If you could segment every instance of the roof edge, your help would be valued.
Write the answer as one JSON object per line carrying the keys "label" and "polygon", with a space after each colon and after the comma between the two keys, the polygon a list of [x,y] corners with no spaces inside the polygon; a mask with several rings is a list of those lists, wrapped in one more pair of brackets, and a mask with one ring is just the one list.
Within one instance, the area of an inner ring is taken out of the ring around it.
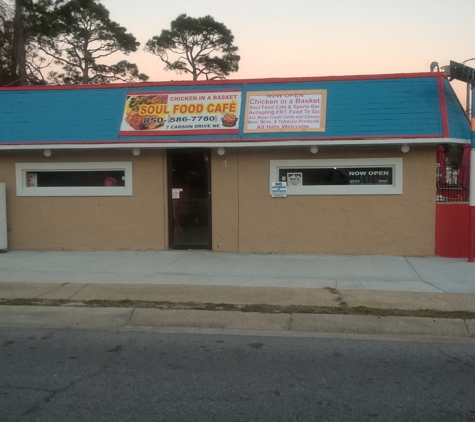
{"label": "roof edge", "polygon": [[422,72],[420,73],[405,73],[383,74],[357,75],[335,76],[311,77],[292,77],[272,78],[250,79],[233,79],[206,81],[162,81],[152,82],[130,83],[97,84],[85,85],[56,85],[34,86],[10,87],[0,87],[0,91],[15,91],[60,90],[91,89],[139,88],[146,87],[175,86],[210,86],[254,84],[266,84],[304,82],[324,82],[345,81],[368,80],[401,79],[416,78],[439,77],[444,76],[444,72]]}
{"label": "roof edge", "polygon": [[455,144],[470,144],[467,139],[431,137],[429,138],[398,138],[386,139],[382,138],[370,139],[365,139],[357,141],[348,139],[334,140],[297,140],[275,141],[256,141],[252,142],[238,141],[224,141],[220,140],[212,143],[206,142],[194,142],[190,143],[184,142],[177,143],[173,142],[154,143],[150,142],[137,142],[91,143],[86,144],[76,143],[65,144],[43,143],[45,144],[0,145],[0,151],[35,151],[48,149],[53,150],[95,150],[118,149],[122,150],[138,148],[143,149],[210,148],[216,148],[220,147],[229,148],[270,147],[289,147],[293,146],[300,147],[318,146],[331,147],[351,147],[392,146],[394,147],[403,145],[422,146],[438,145],[450,143]]}

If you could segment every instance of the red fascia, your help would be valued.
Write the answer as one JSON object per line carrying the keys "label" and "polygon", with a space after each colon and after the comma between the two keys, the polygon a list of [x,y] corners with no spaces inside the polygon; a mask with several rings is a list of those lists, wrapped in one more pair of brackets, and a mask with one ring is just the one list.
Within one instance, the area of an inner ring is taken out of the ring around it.
{"label": "red fascia", "polygon": [[136,88],[170,86],[209,86],[232,85],[264,84],[293,83],[320,82],[346,81],[369,80],[398,79],[416,78],[439,77],[444,77],[444,72],[423,72],[421,73],[383,74],[373,75],[360,75],[338,76],[312,77],[271,78],[255,79],[238,79],[234,80],[230,79],[224,80],[202,81],[168,81],[154,82],[132,83],[77,85],[34,86],[12,87],[0,87],[0,91],[13,91],[18,90],[22,91],[35,90],[64,90],[89,89]]}
{"label": "red fascia", "polygon": [[[198,135],[226,134],[238,134],[240,130],[236,129],[222,129],[218,130],[208,129],[203,129],[201,130],[193,130],[193,136]],[[165,130],[160,132],[157,136],[186,136],[190,134],[189,131],[178,131],[180,130],[172,131],[167,131]],[[150,136],[150,133],[144,132],[124,131],[120,131],[118,136]]]}
{"label": "red fascia", "polygon": [[449,135],[449,128],[447,108],[445,93],[443,81],[444,81],[443,74],[441,75],[439,74],[437,82],[438,82],[438,86],[439,100],[441,116],[443,137],[448,139]]}
{"label": "red fascia", "polygon": [[[152,95],[156,95],[158,91],[154,90],[156,91],[131,91],[127,93],[128,95],[135,96]],[[239,89],[234,88],[232,89],[225,89],[219,90],[220,94],[221,92],[232,93],[239,93],[242,91]],[[183,94],[185,93],[182,90],[178,91],[166,91],[167,96],[168,95],[179,94]],[[197,94],[201,93],[201,91],[187,91],[186,95],[190,95]],[[212,91],[205,91],[208,92],[214,92]]]}

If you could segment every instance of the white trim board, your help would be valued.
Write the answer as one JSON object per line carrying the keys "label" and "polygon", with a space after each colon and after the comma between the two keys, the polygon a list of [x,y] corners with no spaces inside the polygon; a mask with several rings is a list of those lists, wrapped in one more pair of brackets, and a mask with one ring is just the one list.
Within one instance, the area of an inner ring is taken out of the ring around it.
{"label": "white trim board", "polygon": [[[90,162],[46,163],[16,163],[16,190],[17,196],[62,196],[66,197],[75,196],[133,196],[132,162]],[[106,186],[84,187],[28,187],[26,174],[30,172],[41,171],[69,171],[79,170],[88,171],[124,171],[125,175],[125,186]]]}
{"label": "white trim board", "polygon": [[306,185],[294,186],[287,184],[287,196],[298,195],[397,195],[403,193],[403,158],[368,158],[358,159],[329,159],[291,160],[271,160],[269,172],[269,193],[272,197],[272,182],[279,182],[279,170],[287,168],[291,169],[344,167],[375,167],[384,166],[393,168],[393,185]]}
{"label": "white trim board", "polygon": [[340,140],[304,140],[263,141],[253,140],[243,141],[193,142],[184,141],[176,142],[143,142],[137,141],[133,142],[101,143],[52,143],[38,144],[0,145],[0,151],[28,151],[43,150],[47,149],[52,150],[100,150],[115,149],[124,150],[137,148],[142,149],[169,149],[192,148],[216,148],[220,147],[227,148],[280,147],[298,146],[299,147],[323,146],[327,147],[336,146],[361,147],[376,146],[390,146],[399,147],[405,144],[417,146],[424,146],[444,144],[467,144],[471,141],[467,139],[451,138],[393,138],[389,139],[382,139]]}

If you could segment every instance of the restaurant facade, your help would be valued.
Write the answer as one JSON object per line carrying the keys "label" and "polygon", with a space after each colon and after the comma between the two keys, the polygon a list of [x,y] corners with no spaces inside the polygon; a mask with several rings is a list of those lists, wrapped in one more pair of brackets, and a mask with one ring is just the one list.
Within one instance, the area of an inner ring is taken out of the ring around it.
{"label": "restaurant facade", "polygon": [[448,80],[440,73],[247,80],[10,88],[0,88],[0,183],[5,183],[8,249],[130,250],[207,249],[218,252],[267,253],[360,254],[434,256],[436,200],[436,146],[448,143],[464,144],[470,141],[470,124]]}

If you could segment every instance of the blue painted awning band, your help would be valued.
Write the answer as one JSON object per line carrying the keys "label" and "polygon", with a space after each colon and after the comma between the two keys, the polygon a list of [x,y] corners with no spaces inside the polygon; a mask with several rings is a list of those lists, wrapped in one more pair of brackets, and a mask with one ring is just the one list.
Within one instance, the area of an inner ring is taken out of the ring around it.
{"label": "blue painted awning band", "polygon": [[211,141],[218,139],[233,141],[256,141],[269,139],[280,140],[306,138],[319,139],[425,137],[443,137],[443,119],[447,120],[450,138],[470,140],[470,125],[449,83],[444,79],[443,91],[446,107],[446,116],[443,115],[437,77],[404,77],[323,81],[258,82],[246,83],[220,83],[216,85],[180,85],[167,86],[162,84],[155,86],[113,86],[82,89],[0,90],[0,144],[112,142],[162,140],[160,136],[118,136],[127,93],[136,92],[180,92],[242,90],[241,117],[245,114],[246,93],[250,91],[261,91],[323,89],[327,90],[326,124],[325,132],[243,133],[244,117],[239,122],[239,133],[235,135],[185,135],[166,137],[178,141]]}

